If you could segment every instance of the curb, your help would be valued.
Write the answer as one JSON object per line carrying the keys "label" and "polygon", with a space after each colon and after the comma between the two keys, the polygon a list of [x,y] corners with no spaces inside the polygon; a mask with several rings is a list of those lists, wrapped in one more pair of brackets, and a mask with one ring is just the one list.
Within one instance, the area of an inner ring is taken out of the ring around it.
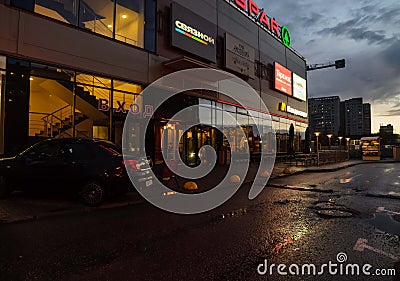
{"label": "curb", "polygon": [[388,160],[384,160],[380,161],[369,161],[356,163],[352,163],[347,165],[342,166],[333,168],[322,168],[324,167],[316,168],[309,168],[291,173],[289,174],[283,174],[272,177],[271,175],[270,179],[284,178],[287,177],[301,174],[306,173],[318,173],[333,172],[351,167],[359,165],[368,164],[374,164],[395,163],[399,163],[398,161]]}
{"label": "curb", "polygon": [[287,189],[301,191],[305,191],[323,193],[333,193],[335,192],[331,189],[322,189],[303,187],[291,186],[285,185],[267,184],[268,187],[270,187],[282,189]]}
{"label": "curb", "polygon": [[385,194],[381,194],[367,193],[366,196],[369,197],[379,198],[390,199],[400,200],[400,195]]}

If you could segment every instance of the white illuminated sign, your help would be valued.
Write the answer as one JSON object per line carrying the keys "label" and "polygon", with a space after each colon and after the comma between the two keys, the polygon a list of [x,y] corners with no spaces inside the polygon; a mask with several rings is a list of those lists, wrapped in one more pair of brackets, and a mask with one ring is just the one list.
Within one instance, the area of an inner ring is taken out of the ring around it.
{"label": "white illuminated sign", "polygon": [[293,97],[297,98],[303,101],[306,101],[307,95],[307,82],[306,80],[295,73],[293,73]]}

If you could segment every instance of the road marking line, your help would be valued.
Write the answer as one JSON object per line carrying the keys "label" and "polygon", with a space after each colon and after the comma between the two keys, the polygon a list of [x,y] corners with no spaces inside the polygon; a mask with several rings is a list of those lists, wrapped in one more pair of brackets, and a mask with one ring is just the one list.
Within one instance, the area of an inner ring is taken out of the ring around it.
{"label": "road marking line", "polygon": [[291,244],[295,242],[290,236],[286,236],[284,239],[284,242],[277,244],[278,245],[274,248],[274,252],[276,252],[276,253],[285,246],[289,244]]}
{"label": "road marking line", "polygon": [[376,211],[376,212],[380,213],[378,212],[385,212],[396,215],[400,215],[400,212],[396,212],[384,209],[386,208],[384,207],[378,207]]}
{"label": "road marking line", "polygon": [[375,248],[371,246],[367,245],[368,241],[367,239],[359,238],[353,248],[353,250],[361,252],[363,252],[365,248],[366,249],[370,250],[376,253],[383,255],[392,259],[396,261],[400,261],[400,258],[384,251],[380,249]]}
{"label": "road marking line", "polygon": [[350,178],[340,179],[340,184],[350,183],[349,182],[353,181],[353,179],[354,179],[362,175],[363,174],[358,174]]}

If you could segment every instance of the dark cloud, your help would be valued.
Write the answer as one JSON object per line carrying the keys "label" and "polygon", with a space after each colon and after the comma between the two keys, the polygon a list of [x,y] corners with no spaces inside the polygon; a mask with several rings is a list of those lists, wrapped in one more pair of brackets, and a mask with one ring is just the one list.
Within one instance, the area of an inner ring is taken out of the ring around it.
{"label": "dark cloud", "polygon": [[380,21],[385,22],[389,22],[398,21],[400,18],[400,7],[396,8],[383,8],[379,10],[380,17],[379,15],[378,19]]}
{"label": "dark cloud", "polygon": [[375,12],[376,10],[376,6],[374,5],[368,5],[367,3],[367,5],[358,9],[361,12],[359,13],[366,14],[370,14]]}
{"label": "dark cloud", "polygon": [[[398,0],[372,0],[346,1],[300,0],[294,1],[288,0],[272,1],[260,0],[266,8],[281,22],[286,24],[292,32],[294,40],[293,47],[307,58],[307,64],[316,63],[323,63],[342,58],[346,58],[346,68],[337,70],[332,68],[308,72],[308,90],[310,97],[332,96],[337,95],[344,99],[361,97],[372,105],[372,111],[378,122],[390,122],[392,116],[400,116],[400,28],[400,6]],[[377,125],[377,121],[373,121],[373,127]]]}
{"label": "dark cloud", "polygon": [[[400,39],[397,40],[392,43],[394,44],[392,44],[382,52],[382,58],[385,62],[386,63],[400,72]],[[400,80],[400,76],[398,79]]]}
{"label": "dark cloud", "polygon": [[[328,69],[324,71],[317,71],[309,73],[309,92],[312,97],[319,96],[339,95],[343,99],[354,97],[363,97],[366,102],[370,102],[387,103],[388,110],[393,106],[395,110],[400,107],[400,81],[399,77],[400,69],[400,41],[398,40],[387,47],[375,52],[360,53],[352,56],[346,57],[346,68],[341,70]],[[389,115],[396,113],[397,111],[392,111]]]}
{"label": "dark cloud", "polygon": [[306,16],[300,17],[299,21],[303,27],[307,27],[314,26],[320,23],[324,18],[325,17],[321,14],[314,12],[312,12],[310,16]]}
{"label": "dark cloud", "polygon": [[391,43],[395,38],[386,38],[384,30],[380,30],[372,31],[374,30],[369,30],[365,27],[355,27],[360,26],[359,23],[366,20],[365,18],[356,18],[344,22],[338,23],[335,27],[325,28],[318,32],[319,35],[326,35],[330,34],[338,36],[344,36],[356,40],[365,40],[369,43],[373,43],[384,44]]}

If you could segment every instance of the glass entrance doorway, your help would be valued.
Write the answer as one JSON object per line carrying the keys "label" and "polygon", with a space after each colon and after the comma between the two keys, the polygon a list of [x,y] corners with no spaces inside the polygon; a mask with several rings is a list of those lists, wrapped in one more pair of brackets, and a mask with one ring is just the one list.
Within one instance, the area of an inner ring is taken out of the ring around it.
{"label": "glass entrance doorway", "polygon": [[201,161],[200,156],[200,149],[205,145],[209,145],[213,147],[217,151],[216,141],[217,143],[216,134],[216,129],[208,126],[195,126],[185,132],[183,136],[180,141],[180,145],[179,150],[180,156],[187,165],[191,166],[195,166],[199,165]]}

